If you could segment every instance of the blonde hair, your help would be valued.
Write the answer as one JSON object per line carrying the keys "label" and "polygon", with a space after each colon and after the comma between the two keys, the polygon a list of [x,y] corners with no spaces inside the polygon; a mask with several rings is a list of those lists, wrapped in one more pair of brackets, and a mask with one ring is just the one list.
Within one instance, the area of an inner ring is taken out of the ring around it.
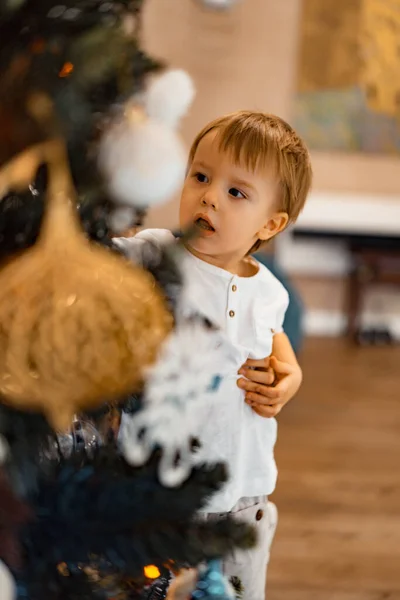
{"label": "blonde hair", "polygon": [[[289,218],[289,223],[295,222],[304,206],[312,181],[312,171],[309,153],[304,143],[291,126],[279,117],[261,112],[240,111],[216,119],[204,127],[196,137],[190,150],[189,159],[189,164],[192,163],[200,141],[211,131],[218,130],[218,138],[220,150],[231,152],[234,161],[253,171],[258,168],[272,169],[278,179],[280,190],[278,201],[278,210],[287,213]],[[253,252],[261,246],[261,239],[249,252]]]}

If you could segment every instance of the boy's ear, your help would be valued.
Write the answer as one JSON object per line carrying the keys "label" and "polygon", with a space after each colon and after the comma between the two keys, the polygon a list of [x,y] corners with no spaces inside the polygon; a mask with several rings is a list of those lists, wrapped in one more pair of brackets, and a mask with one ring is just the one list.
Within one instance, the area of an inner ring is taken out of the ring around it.
{"label": "boy's ear", "polygon": [[266,241],[272,238],[285,229],[288,223],[289,217],[286,212],[280,212],[272,215],[262,228],[257,234],[259,239]]}

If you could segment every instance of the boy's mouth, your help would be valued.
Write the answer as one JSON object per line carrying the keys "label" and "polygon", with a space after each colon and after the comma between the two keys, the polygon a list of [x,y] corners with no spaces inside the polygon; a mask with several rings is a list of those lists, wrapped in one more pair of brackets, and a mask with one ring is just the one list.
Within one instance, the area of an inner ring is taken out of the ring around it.
{"label": "boy's mouth", "polygon": [[195,219],[194,223],[197,228],[198,228],[200,235],[204,235],[208,236],[213,234],[214,232],[215,234],[215,229],[211,222],[206,215],[200,215]]}

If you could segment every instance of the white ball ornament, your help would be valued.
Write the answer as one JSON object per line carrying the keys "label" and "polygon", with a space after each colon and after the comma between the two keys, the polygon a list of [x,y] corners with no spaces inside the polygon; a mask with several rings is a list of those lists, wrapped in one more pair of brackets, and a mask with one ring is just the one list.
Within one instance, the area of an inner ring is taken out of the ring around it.
{"label": "white ball ornament", "polygon": [[121,210],[115,211],[114,224],[119,226],[120,222],[129,228],[129,208],[142,210],[166,202],[176,193],[184,181],[187,159],[187,151],[176,131],[179,121],[191,104],[195,92],[192,80],[187,73],[181,70],[172,70],[155,79],[149,86],[145,94],[126,107],[124,118],[110,126],[103,136],[99,149],[99,166],[105,178],[106,184],[114,202]]}
{"label": "white ball ornament", "polygon": [[150,119],[154,119],[167,125],[172,128],[176,128],[181,118],[185,115],[193,101],[195,94],[195,90],[193,82],[189,75],[183,70],[176,69],[167,72],[152,83],[147,92],[144,100],[146,112]]}
{"label": "white ball ornament", "polygon": [[0,596],[1,600],[15,600],[16,596],[16,592],[15,585],[14,581],[10,572],[3,562],[0,560]]}
{"label": "white ball ornament", "polygon": [[99,158],[102,170],[106,178],[109,191],[116,203],[120,203],[132,207],[144,209],[164,202],[172,196],[183,182],[186,168],[186,152],[181,142],[173,130],[155,121],[147,119],[141,121],[133,119],[133,121],[122,122],[113,126],[103,139]]}

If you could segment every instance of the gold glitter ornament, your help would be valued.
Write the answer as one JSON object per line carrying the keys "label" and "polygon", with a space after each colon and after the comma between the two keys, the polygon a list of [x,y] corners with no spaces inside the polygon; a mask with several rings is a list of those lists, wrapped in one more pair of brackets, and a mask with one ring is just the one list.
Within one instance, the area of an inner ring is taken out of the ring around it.
{"label": "gold glitter ornament", "polygon": [[172,328],[172,317],[152,276],[119,256],[88,241],[80,226],[77,215],[75,193],[70,177],[63,141],[53,140],[28,149],[0,169],[0,194],[12,189],[26,189],[40,164],[47,163],[49,171],[46,212],[39,238],[35,245],[2,266],[0,272],[0,394],[5,402],[18,409],[44,412],[52,427],[62,431],[69,428],[74,414],[82,410],[95,408],[107,400],[117,399],[135,390],[142,384],[145,369],[155,361],[158,348]]}

